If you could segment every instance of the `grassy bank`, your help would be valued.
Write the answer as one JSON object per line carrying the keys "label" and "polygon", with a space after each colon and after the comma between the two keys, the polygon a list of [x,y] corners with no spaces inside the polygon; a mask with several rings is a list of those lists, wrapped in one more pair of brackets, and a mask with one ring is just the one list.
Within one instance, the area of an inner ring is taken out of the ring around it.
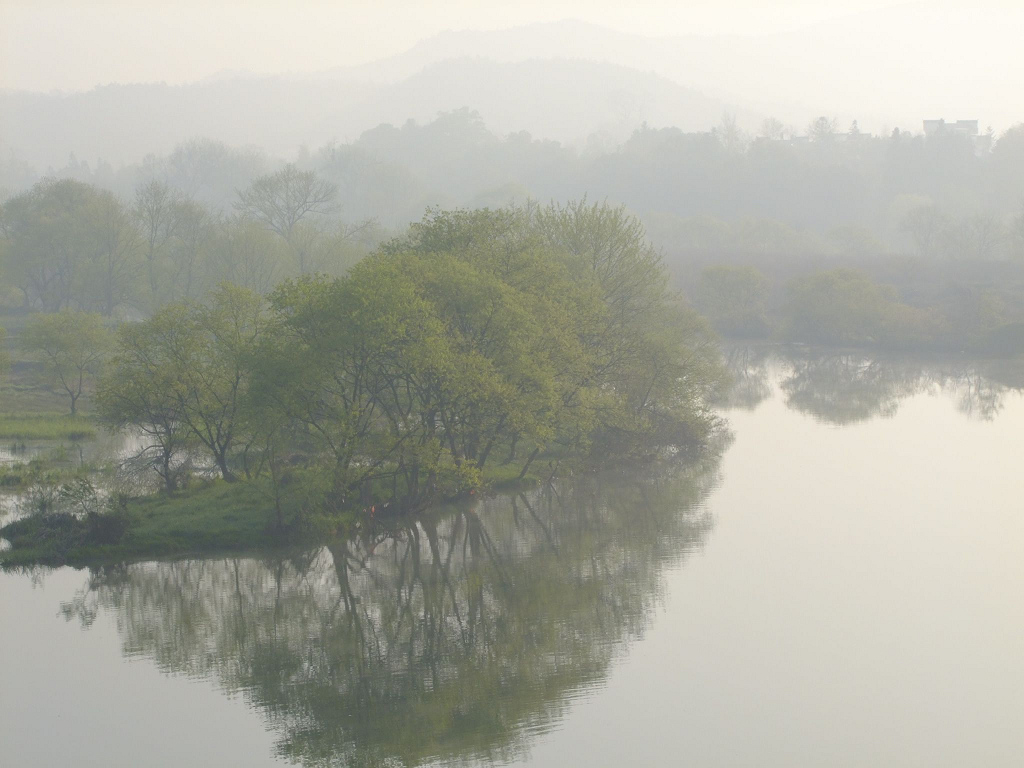
{"label": "grassy bank", "polygon": [[0,528],[0,535],[11,543],[11,549],[0,554],[0,562],[5,566],[36,564],[84,564],[179,556],[196,553],[252,551],[283,544],[281,534],[274,529],[274,509],[272,500],[262,483],[226,483],[217,481],[171,496],[160,494],[128,500],[122,510],[78,518],[68,514],[26,517]]}
{"label": "grassy bank", "polygon": [[97,428],[87,418],[51,413],[9,413],[0,415],[0,440],[59,440],[80,441],[96,438]]}
{"label": "grassy bank", "polygon": [[[264,480],[227,483],[217,479],[170,496],[163,493],[127,500],[121,509],[96,515],[77,516],[62,514],[28,516],[0,528],[0,536],[10,542],[11,548],[0,553],[0,564],[6,567],[37,564],[54,565],[81,565],[176,557],[197,554],[256,552],[330,535],[352,524],[360,514],[355,510],[332,514],[329,518],[299,514],[300,502],[293,498],[284,500],[285,530],[277,525],[277,511],[269,483]],[[486,477],[486,489],[508,492],[537,484],[534,476],[521,477],[498,467]]]}

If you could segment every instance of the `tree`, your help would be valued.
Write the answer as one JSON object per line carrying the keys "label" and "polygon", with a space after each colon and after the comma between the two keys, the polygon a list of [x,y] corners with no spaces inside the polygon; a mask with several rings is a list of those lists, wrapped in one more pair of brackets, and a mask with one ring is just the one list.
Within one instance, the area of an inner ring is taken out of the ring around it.
{"label": "tree", "polygon": [[181,320],[182,332],[174,338],[179,342],[168,349],[169,356],[178,368],[178,375],[173,383],[173,390],[179,404],[178,413],[182,423],[188,427],[198,442],[208,450],[223,478],[228,481],[236,479],[227,462],[244,428],[243,402],[249,382],[249,368],[252,356],[264,327],[265,317],[263,303],[259,296],[246,289],[224,283],[211,293],[206,305],[188,305]]}
{"label": "tree", "polygon": [[89,385],[98,375],[109,349],[109,333],[104,326],[101,315],[65,310],[58,313],[32,316],[21,335],[21,345],[24,350],[36,356],[43,364],[43,374],[47,384],[60,388],[69,397],[71,414],[76,416],[78,400]]}
{"label": "tree", "polygon": [[838,130],[838,120],[835,118],[829,118],[825,116],[820,116],[809,124],[807,131],[812,141],[818,142],[829,141],[834,138]]}
{"label": "tree", "polygon": [[776,141],[782,140],[785,135],[785,126],[781,121],[774,117],[768,117],[762,123],[759,132],[759,136],[766,139]]}
{"label": "tree", "polygon": [[132,212],[139,226],[146,247],[146,262],[150,293],[155,296],[157,289],[157,261],[164,248],[173,235],[175,219],[173,211],[173,204],[176,200],[175,192],[164,182],[154,179],[136,188]]}
{"label": "tree", "polygon": [[106,420],[116,424],[133,424],[157,439],[165,481],[174,449],[181,448],[183,432],[190,442],[206,450],[225,480],[235,479],[228,462],[244,425],[243,401],[248,384],[250,359],[263,327],[263,301],[250,291],[225,284],[211,294],[208,305],[181,303],[167,305],[150,318],[121,334],[115,359],[116,377],[107,377],[101,396]]}
{"label": "tree", "polygon": [[944,239],[944,251],[953,258],[986,260],[993,257],[1005,237],[1001,223],[991,215],[978,214],[964,218],[947,228]]}
{"label": "tree", "polygon": [[936,256],[941,250],[945,250],[944,236],[949,226],[947,217],[934,205],[929,204],[911,210],[905,215],[900,223],[901,230],[909,234],[919,255],[928,258]]}
{"label": "tree", "polygon": [[719,126],[714,129],[717,137],[723,148],[729,153],[738,154],[744,150],[748,142],[747,138],[743,131],[739,128],[735,113],[724,112]]}
{"label": "tree", "polygon": [[177,362],[166,354],[167,349],[174,346],[173,339],[181,330],[182,310],[180,306],[161,310],[157,316],[159,320],[125,324],[119,329],[114,350],[98,389],[96,397],[100,419],[113,429],[136,429],[145,441],[131,461],[156,472],[166,492],[173,493],[178,487],[188,463],[182,463],[182,456],[187,450],[187,433],[180,416],[181,405],[175,391],[175,385],[180,373]]}
{"label": "tree", "polygon": [[1017,258],[1024,259],[1024,210],[1022,210],[1013,220],[1009,237],[1011,253]]}
{"label": "tree", "polygon": [[274,233],[266,229],[261,223],[244,216],[233,216],[223,222],[217,231],[207,267],[211,281],[215,284],[228,282],[261,294],[269,294],[290,270],[291,258],[287,245]]}
{"label": "tree", "polygon": [[291,244],[298,224],[310,218],[325,215],[334,211],[337,189],[335,185],[317,177],[312,171],[300,171],[292,163],[278,172],[258,177],[248,188],[239,192],[235,206],[237,210],[262,222]]}
{"label": "tree", "polygon": [[787,319],[787,332],[793,340],[841,345],[876,343],[898,346],[917,343],[930,332],[934,332],[934,318],[928,313],[900,302],[894,288],[874,283],[865,273],[848,269],[837,269],[810,274],[793,280],[788,285],[788,299],[784,312]]}
{"label": "tree", "polygon": [[10,366],[10,354],[7,345],[7,333],[5,328],[0,325],[0,376],[6,375]]}
{"label": "tree", "polygon": [[335,185],[318,177],[311,171],[300,171],[292,163],[278,172],[258,177],[248,188],[239,192],[235,208],[243,214],[260,221],[284,240],[295,254],[300,274],[307,274],[312,271],[310,261],[324,234],[315,220],[334,211],[337,189]]}
{"label": "tree", "polygon": [[88,311],[100,311],[109,316],[120,305],[134,299],[140,263],[142,241],[136,225],[119,200],[110,193],[70,179],[52,180],[37,183],[31,190],[7,202],[4,217],[8,234],[12,278],[23,292],[26,306],[53,312],[72,307]]}
{"label": "tree", "polygon": [[95,285],[92,292],[95,297],[93,304],[106,316],[111,316],[117,307],[132,300],[136,296],[140,267],[140,258],[143,245],[142,236],[129,211],[112,195],[104,194],[98,199],[96,213],[99,242],[99,247],[90,272],[91,282]]}
{"label": "tree", "polygon": [[181,199],[174,201],[171,207],[174,231],[168,250],[168,270],[165,279],[168,284],[169,299],[195,299],[201,294],[203,274],[207,249],[216,231],[216,217],[206,206],[191,200]]}
{"label": "tree", "polygon": [[81,284],[85,265],[98,252],[100,238],[90,213],[99,194],[88,185],[69,179],[57,180],[49,179],[38,183],[30,190],[9,200],[5,205],[5,226],[8,235],[10,256],[9,263],[11,278],[24,294],[25,307],[34,307],[53,312],[72,306],[76,298],[81,299]]}
{"label": "tree", "polygon": [[711,322],[714,327],[722,333],[753,338],[764,336],[770,329],[767,313],[768,307],[769,282],[762,273],[752,266],[732,266],[720,265],[705,268],[701,273],[700,278],[694,289],[694,304]]}

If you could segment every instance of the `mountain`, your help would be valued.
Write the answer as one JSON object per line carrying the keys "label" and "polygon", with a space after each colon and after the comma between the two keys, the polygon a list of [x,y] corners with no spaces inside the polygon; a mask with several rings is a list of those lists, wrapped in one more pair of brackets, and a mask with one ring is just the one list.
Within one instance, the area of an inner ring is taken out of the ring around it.
{"label": "mountain", "polygon": [[925,118],[976,119],[999,132],[1024,118],[1024,107],[1012,95],[1024,92],[1024,72],[1019,53],[1019,30],[1024,27],[1024,7],[995,10],[936,1],[869,11],[780,34],[719,37],[691,35],[656,37],[625,33],[573,20],[496,30],[448,31],[423,40],[404,53],[367,64],[298,76],[267,77],[228,71],[189,85],[112,85],[77,94],[0,93],[0,156],[12,153],[38,167],[61,166],[71,152],[88,159],[100,157],[116,163],[166,151],[184,138],[200,135],[289,155],[301,144],[314,147],[334,139],[346,141],[383,122],[428,121],[439,112],[465,107],[479,111],[489,127],[500,133],[527,131],[534,136],[582,145],[594,134],[604,143],[619,141],[642,122],[706,131],[727,111],[736,113],[741,127],[755,130],[764,114],[776,117],[799,130],[817,115],[838,116],[841,127],[856,118],[862,130],[877,132],[897,127],[919,131]]}
{"label": "mountain", "polygon": [[319,77],[344,77],[382,83],[404,79],[435,62],[454,57],[483,57],[500,63],[559,57],[607,62],[658,75],[727,103],[742,104],[756,112],[773,115],[800,128],[817,115],[839,116],[844,123],[857,117],[862,127],[875,131],[896,126],[919,131],[923,118],[976,119],[1001,131],[1024,119],[1024,107],[1012,95],[1024,92],[1024,68],[1020,54],[1020,33],[1024,26],[1024,5],[965,5],[949,0],[934,0],[860,12],[783,33],[749,36],[642,36],[571,20],[503,29],[449,31],[427,38],[404,53],[360,66],[330,70]]}
{"label": "mountain", "polygon": [[236,145],[260,147],[272,153],[290,155],[302,144],[315,148],[332,140],[351,141],[380,123],[428,122],[440,113],[466,107],[479,112],[488,128],[502,135],[525,130],[535,137],[580,145],[593,135],[605,144],[621,142],[645,121],[654,126],[674,125],[689,131],[706,131],[719,122],[724,111],[736,112],[744,124],[755,125],[760,116],[686,88],[658,75],[608,63],[559,58],[504,62],[480,58],[457,58],[434,63],[412,75],[392,83],[359,82],[352,73],[330,77],[218,77],[183,86],[161,84],[109,85],[81,94],[0,93],[0,134],[4,153],[10,151],[39,168],[62,166],[71,152],[84,159],[102,158],[113,163],[137,161],[149,153],[164,154],[185,138],[203,136]]}

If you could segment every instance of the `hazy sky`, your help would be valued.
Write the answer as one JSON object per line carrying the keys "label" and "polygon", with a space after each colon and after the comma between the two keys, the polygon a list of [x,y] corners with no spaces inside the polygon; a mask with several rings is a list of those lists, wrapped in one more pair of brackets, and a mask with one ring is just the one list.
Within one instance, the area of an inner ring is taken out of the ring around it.
{"label": "hazy sky", "polygon": [[[228,68],[263,72],[306,71],[365,62],[403,51],[420,39],[445,29],[498,28],[533,22],[575,18],[641,34],[666,35],[738,33],[747,35],[782,31],[861,11],[907,4],[902,0],[652,0],[628,3],[617,0],[496,0],[491,2],[408,0],[251,0],[247,3],[188,0],[111,0],[96,2],[77,0],[0,0],[0,87],[36,90],[81,90],[110,82],[191,81]],[[979,0],[959,4],[961,8],[1021,6],[1024,0]]]}

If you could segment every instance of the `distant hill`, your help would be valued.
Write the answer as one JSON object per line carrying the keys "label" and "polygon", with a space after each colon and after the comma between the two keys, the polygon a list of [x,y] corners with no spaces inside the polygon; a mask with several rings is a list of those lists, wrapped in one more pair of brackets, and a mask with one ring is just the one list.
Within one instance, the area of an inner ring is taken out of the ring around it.
{"label": "distant hill", "polygon": [[[347,77],[263,78],[230,75],[183,86],[159,84],[105,86],[82,94],[0,93],[0,140],[5,153],[10,150],[40,169],[62,165],[72,151],[81,159],[102,158],[113,163],[137,161],[150,153],[163,154],[185,138],[203,136],[238,145],[255,145],[277,154],[292,154],[302,143],[314,148],[332,140],[349,141],[378,124],[431,121],[438,113],[467,107],[480,113],[487,127],[500,134],[527,131],[535,137],[582,145],[594,133],[601,142],[620,142],[645,121],[654,126],[674,125],[689,131],[706,131],[719,122],[724,111],[737,108],[654,74],[604,62],[558,59],[501,62],[477,57],[442,60],[394,83],[358,82],[352,72]],[[742,119],[751,124],[759,118],[755,113],[739,110]]]}
{"label": "distant hill", "polygon": [[1024,92],[1024,73],[1020,53],[1020,30],[1024,28],[1024,4],[1007,2],[996,11],[948,0],[932,0],[864,11],[788,32],[753,36],[648,36],[626,33],[574,20],[528,25],[506,29],[449,31],[427,38],[403,53],[357,67],[330,70],[320,76],[353,78],[377,82],[395,82],[445,58],[469,56],[507,62],[562,57],[612,63],[645,72],[653,72],[711,97],[777,117],[802,129],[812,117],[823,114],[859,119],[861,126],[875,132],[884,126],[920,130],[923,118],[935,117],[976,119],[1001,131],[1024,119],[1024,105],[1011,95]]}
{"label": "distant hill", "polygon": [[79,95],[0,93],[0,161],[12,151],[38,168],[63,165],[71,151],[88,160],[133,161],[150,152],[162,154],[184,138],[200,135],[289,155],[302,143],[314,147],[333,139],[348,141],[382,122],[427,121],[439,112],[464,107],[479,111],[489,127],[500,133],[525,132],[582,146],[593,133],[603,142],[619,141],[644,120],[655,126],[673,124],[685,130],[708,130],[726,110],[737,112],[740,126],[753,131],[764,115],[773,115],[800,132],[816,115],[836,116],[843,129],[855,117],[864,131],[877,132],[897,127],[918,131],[924,118],[975,119],[999,132],[1024,118],[1024,107],[1012,95],[1024,92],[1024,67],[1020,66],[1019,29],[1024,27],[1024,7],[992,13],[938,0],[869,11],[778,35],[644,37],[577,21],[536,24],[494,31],[449,31],[427,38],[401,54],[363,65],[295,76],[270,77],[227,71],[190,85],[109,85]]}

